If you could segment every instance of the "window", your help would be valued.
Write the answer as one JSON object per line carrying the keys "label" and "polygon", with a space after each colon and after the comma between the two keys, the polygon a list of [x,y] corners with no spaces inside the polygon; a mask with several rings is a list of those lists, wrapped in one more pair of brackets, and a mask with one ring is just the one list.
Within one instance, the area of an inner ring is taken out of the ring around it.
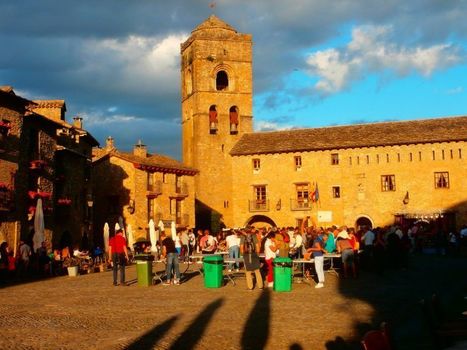
{"label": "window", "polygon": [[309,187],[310,187],[309,183],[298,183],[300,184],[296,184],[296,202],[293,208],[300,209],[305,208],[309,208],[310,204],[309,195],[310,197]]}
{"label": "window", "polygon": [[379,164],[380,160],[380,159],[379,155],[376,155],[376,163]]}
{"label": "window", "polygon": [[395,175],[382,175],[381,178],[381,182],[382,190],[383,192],[390,191],[394,191],[396,190],[395,183]]}
{"label": "window", "polygon": [[453,159],[454,158],[453,154],[453,150],[451,148],[450,153],[450,158]]}
{"label": "window", "polygon": [[349,156],[349,164],[351,167],[352,163],[352,158],[353,157]]}
{"label": "window", "polygon": [[436,172],[434,173],[435,181],[435,187],[436,189],[443,188],[449,188],[449,173],[447,172]]}
{"label": "window", "polygon": [[458,149],[459,159],[462,159],[462,149],[460,148]]}
{"label": "window", "polygon": [[445,152],[443,149],[441,152],[441,156],[442,160],[445,160]]}
{"label": "window", "polygon": [[302,165],[302,160],[301,156],[295,156],[294,159],[295,169],[297,170],[301,169]]}
{"label": "window", "polygon": [[154,187],[154,181],[153,174],[148,172],[147,175],[147,191],[152,191]]}
{"label": "window", "polygon": [[331,164],[334,165],[338,165],[339,163],[339,155],[337,153],[333,153],[332,155],[331,153]]}
{"label": "window", "polygon": [[366,163],[369,164],[370,162],[370,157],[368,154],[366,157]]}
{"label": "window", "polygon": [[401,160],[400,153],[397,153],[397,159],[399,163]]}
{"label": "window", "polygon": [[211,105],[209,109],[209,122],[210,134],[215,134],[217,133],[218,125],[217,112],[217,108],[215,105]]}
{"label": "window", "polygon": [[360,163],[360,158],[361,157],[357,156],[357,165],[361,164]]}
{"label": "window", "polygon": [[389,163],[390,162],[390,158],[389,154],[386,154],[386,162]]}
{"label": "window", "polygon": [[229,84],[228,80],[228,76],[226,72],[224,71],[220,71],[217,73],[216,80],[216,90],[219,91],[226,90]]}
{"label": "window", "polygon": [[411,161],[412,163],[413,159],[413,155],[411,151],[409,154],[409,161]]}
{"label": "window", "polygon": [[340,198],[340,186],[333,186],[332,189],[332,194],[333,198]]}
{"label": "window", "polygon": [[250,203],[250,211],[267,211],[268,209],[268,203],[267,198],[266,185],[257,185],[253,186],[253,199]]}
{"label": "window", "polygon": [[236,134],[238,133],[239,115],[238,109],[236,106],[232,106],[229,110],[230,126],[230,133],[231,135]]}
{"label": "window", "polygon": [[423,152],[419,151],[419,161],[422,161],[422,153]]}
{"label": "window", "polygon": [[432,154],[432,159],[435,160],[435,152],[433,149]]}
{"label": "window", "polygon": [[155,204],[155,202],[154,198],[149,198],[148,201],[148,215],[147,220],[154,219]]}
{"label": "window", "polygon": [[255,200],[260,201],[265,201],[266,199],[266,185],[257,185],[259,186],[254,186],[254,192]]}
{"label": "window", "polygon": [[168,179],[168,174],[164,173],[162,173],[162,181],[163,183],[167,183]]}
{"label": "window", "polygon": [[255,160],[254,158],[252,162],[253,166],[253,170],[256,172],[259,172],[261,166],[260,159],[255,158]]}

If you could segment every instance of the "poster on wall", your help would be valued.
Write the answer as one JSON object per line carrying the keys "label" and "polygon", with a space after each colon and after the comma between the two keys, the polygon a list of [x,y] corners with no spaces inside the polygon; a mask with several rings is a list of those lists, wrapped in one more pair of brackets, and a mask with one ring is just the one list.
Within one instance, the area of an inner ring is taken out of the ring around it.
{"label": "poster on wall", "polygon": [[318,218],[318,222],[332,222],[332,211],[318,211],[317,216]]}

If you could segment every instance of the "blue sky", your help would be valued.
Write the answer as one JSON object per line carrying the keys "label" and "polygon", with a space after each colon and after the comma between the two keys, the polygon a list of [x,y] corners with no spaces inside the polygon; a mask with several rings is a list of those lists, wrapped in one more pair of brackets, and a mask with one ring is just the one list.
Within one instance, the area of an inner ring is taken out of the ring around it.
{"label": "blue sky", "polygon": [[112,0],[89,1],[24,0],[20,2],[0,1],[0,85],[11,85],[19,95],[32,99],[65,99],[68,107],[67,120],[78,114],[84,118],[84,126],[104,145],[106,136],[113,136],[119,149],[128,150],[140,139],[149,146],[149,151],[166,154],[180,160],[180,78],[179,63],[180,43],[213,12],[240,32],[253,34],[254,47],[254,124],[256,130],[271,130],[438,117],[467,114],[467,0],[461,0],[367,0],[333,0],[332,5],[326,0],[219,0],[214,9],[209,8],[210,1],[151,1],[123,2]]}

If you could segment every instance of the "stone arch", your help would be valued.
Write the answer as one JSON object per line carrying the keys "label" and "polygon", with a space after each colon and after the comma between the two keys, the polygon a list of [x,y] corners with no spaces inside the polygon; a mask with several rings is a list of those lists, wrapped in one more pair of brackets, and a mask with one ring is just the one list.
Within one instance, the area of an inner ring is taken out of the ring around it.
{"label": "stone arch", "polygon": [[216,89],[217,91],[221,91],[228,90],[229,84],[229,77],[226,71],[225,70],[221,70],[217,72],[216,77]]}
{"label": "stone arch", "polygon": [[245,226],[256,226],[261,227],[261,223],[262,224],[264,224],[262,226],[268,226],[275,227],[277,226],[273,220],[267,216],[263,215],[255,215],[251,217],[246,221]]}
{"label": "stone arch", "polygon": [[358,231],[361,227],[365,226],[371,229],[374,225],[373,221],[369,216],[365,215],[359,215],[355,222],[355,227]]}
{"label": "stone arch", "polygon": [[211,105],[209,108],[209,123],[210,133],[213,134],[217,133],[218,125],[218,117],[217,106],[215,105]]}
{"label": "stone arch", "polygon": [[217,91],[233,91],[235,88],[235,84],[234,71],[232,67],[226,64],[220,64],[214,68],[211,73],[211,76],[213,80],[213,89]]}
{"label": "stone arch", "polygon": [[238,133],[239,115],[239,110],[237,106],[231,106],[229,110],[230,130],[230,134],[236,134]]}

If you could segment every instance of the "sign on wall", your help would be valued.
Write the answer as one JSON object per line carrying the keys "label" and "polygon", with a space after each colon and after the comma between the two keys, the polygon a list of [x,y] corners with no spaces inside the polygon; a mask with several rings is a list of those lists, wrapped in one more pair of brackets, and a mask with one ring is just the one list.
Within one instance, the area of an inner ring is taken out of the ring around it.
{"label": "sign on wall", "polygon": [[318,211],[317,215],[318,221],[319,222],[332,222],[332,211]]}

